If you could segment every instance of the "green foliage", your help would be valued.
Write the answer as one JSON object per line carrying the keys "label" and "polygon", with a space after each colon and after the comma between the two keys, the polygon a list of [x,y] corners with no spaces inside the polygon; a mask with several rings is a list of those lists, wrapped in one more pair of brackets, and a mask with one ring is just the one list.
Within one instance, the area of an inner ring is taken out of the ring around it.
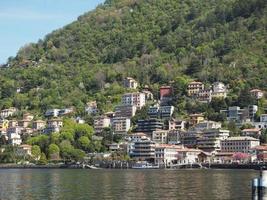
{"label": "green foliage", "polygon": [[33,160],[36,161],[40,159],[41,155],[41,150],[39,146],[37,145],[33,145],[32,148],[31,152]]}
{"label": "green foliage", "polygon": [[55,144],[50,144],[48,150],[48,155],[49,159],[50,159],[54,160],[59,159],[59,155],[60,151],[59,147]]}
{"label": "green foliage", "polygon": [[41,153],[40,160],[39,158],[38,164],[41,165],[46,165],[48,163],[45,153]]}

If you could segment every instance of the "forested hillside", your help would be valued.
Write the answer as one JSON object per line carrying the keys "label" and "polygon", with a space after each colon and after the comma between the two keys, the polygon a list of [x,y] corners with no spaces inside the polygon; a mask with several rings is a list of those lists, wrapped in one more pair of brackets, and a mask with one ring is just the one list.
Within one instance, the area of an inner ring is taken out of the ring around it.
{"label": "forested hillside", "polygon": [[[222,81],[231,88],[229,105],[239,101],[241,93],[251,88],[267,89],[267,0],[209,0],[205,1],[191,0],[107,0],[104,4],[99,6],[94,10],[79,17],[77,21],[51,33],[37,43],[27,45],[21,48],[16,57],[9,59],[7,67],[0,69],[0,109],[15,106],[20,109],[43,113],[46,109],[54,107],[75,106],[79,114],[83,111],[85,103],[89,100],[96,99],[102,111],[108,111],[112,106],[120,101],[120,96],[125,90],[121,85],[122,78],[129,76],[136,78],[141,84],[141,86],[148,85],[156,96],[159,85],[172,82],[177,96],[182,96],[185,92],[186,85],[189,80],[199,80],[208,84],[215,81]],[[186,109],[184,105],[178,105],[181,110]]]}

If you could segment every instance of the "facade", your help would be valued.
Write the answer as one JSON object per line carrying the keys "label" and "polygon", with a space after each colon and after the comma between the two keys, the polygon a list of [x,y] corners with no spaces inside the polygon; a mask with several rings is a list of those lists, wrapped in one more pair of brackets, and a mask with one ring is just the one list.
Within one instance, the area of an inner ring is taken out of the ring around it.
{"label": "facade", "polygon": [[259,139],[254,138],[246,136],[242,136],[244,137],[230,137],[225,139],[221,141],[221,151],[224,152],[240,152],[247,153],[253,148],[260,145]]}
{"label": "facade", "polygon": [[261,115],[260,116],[260,122],[254,122],[252,123],[256,128],[261,129],[267,129],[267,114],[263,114]]}
{"label": "facade", "polygon": [[190,83],[189,82],[187,90],[188,94],[188,96],[193,96],[198,94],[200,90],[204,90],[204,84],[202,82],[198,82],[194,81]]}
{"label": "facade", "polygon": [[155,130],[157,131],[153,131],[152,136],[152,140],[157,143],[160,144],[167,144],[168,135],[168,131],[166,130]]}
{"label": "facade", "polygon": [[251,97],[252,95],[256,100],[257,98],[257,100],[262,98],[264,96],[264,92],[261,90],[257,89],[254,89],[250,90]]}
{"label": "facade", "polygon": [[153,100],[154,98],[152,92],[151,92],[148,90],[144,90],[141,92],[145,94],[146,101]]}
{"label": "facade", "polygon": [[137,121],[137,125],[136,132],[152,133],[153,131],[158,130],[162,130],[163,128],[163,122],[161,120],[157,119],[146,119],[144,120],[139,120]]}
{"label": "facade", "polygon": [[225,85],[221,82],[216,82],[212,84],[212,95],[211,93],[212,98],[226,98],[227,96],[227,89]]}
{"label": "facade", "polygon": [[251,122],[252,121],[253,123],[256,114],[258,110],[258,106],[256,105],[252,105],[248,106],[248,116]]}
{"label": "facade", "polygon": [[137,112],[137,107],[133,105],[118,105],[120,106],[116,106],[115,109],[115,115],[116,117],[120,117],[133,118],[131,117],[135,116],[136,110]]}
{"label": "facade", "polygon": [[46,122],[42,120],[37,120],[33,122],[33,126],[32,126],[34,130],[43,130],[45,128],[46,124]]}
{"label": "facade", "polygon": [[155,142],[154,142],[149,139],[142,139],[133,142],[132,148],[129,153],[131,158],[132,158],[135,160],[140,160],[153,161],[154,163],[155,155]]}
{"label": "facade", "polygon": [[18,126],[18,121],[16,120],[9,120],[8,125],[8,127],[14,127]]}
{"label": "facade", "polygon": [[171,99],[173,91],[173,88],[170,86],[161,86],[160,89],[160,100],[163,101],[167,101]]}
{"label": "facade", "polygon": [[62,119],[57,118],[55,119],[48,120],[47,124],[47,128],[45,129],[44,130],[45,133],[48,133],[59,132],[62,127],[63,127],[63,123]]}
{"label": "facade", "polygon": [[161,166],[169,167],[177,163],[177,151],[178,149],[182,149],[182,146],[175,145],[161,144],[160,144],[155,146],[155,164]]}
{"label": "facade", "polygon": [[172,106],[161,106],[157,105],[155,106],[150,106],[148,110],[148,114],[150,118],[155,118],[166,119],[170,119],[172,116],[174,111],[174,107]]}
{"label": "facade", "polygon": [[26,128],[29,127],[30,123],[31,125],[31,121],[27,119],[22,119],[24,120],[19,120],[18,122],[18,126]]}
{"label": "facade", "polygon": [[181,139],[182,143],[185,147],[192,148],[196,148],[197,146],[197,142],[199,138],[203,135],[203,132],[195,131],[189,131],[187,132],[181,132]]}
{"label": "facade", "polygon": [[34,115],[33,115],[29,113],[25,113],[24,115],[23,113],[23,119],[26,120],[32,121],[34,119]]}
{"label": "facade", "polygon": [[16,111],[17,113],[17,109],[13,107],[10,107],[12,108],[1,110],[0,113],[0,118],[4,119],[10,116],[12,116]]}
{"label": "facade", "polygon": [[136,89],[138,86],[138,82],[134,79],[130,77],[126,77],[128,78],[125,78],[124,83],[124,87],[131,89]]}
{"label": "facade", "polygon": [[177,149],[177,160],[178,164],[191,164],[198,163],[200,161],[199,156],[200,155],[202,151],[198,149],[182,148],[181,149]]}
{"label": "facade", "polygon": [[21,127],[15,126],[17,127],[9,127],[7,130],[7,135],[9,135],[13,133],[20,135],[22,131],[23,128]]}
{"label": "facade", "polygon": [[170,121],[169,119],[169,130],[185,130],[186,126],[186,121],[182,120],[171,119]]}
{"label": "facade", "polygon": [[126,139],[131,142],[139,140],[146,139],[151,139],[149,138],[148,138],[146,134],[144,133],[138,132],[140,133],[136,133],[128,134],[126,137]]}
{"label": "facade", "polygon": [[211,102],[212,96],[212,90],[210,89],[201,89],[197,94],[197,100],[204,103],[208,103]]}
{"label": "facade", "polygon": [[8,133],[7,137],[8,135],[8,140],[9,144],[11,144],[13,146],[21,145],[22,141],[20,135],[17,133]]}
{"label": "facade", "polygon": [[103,129],[111,126],[111,119],[109,117],[105,116],[101,116],[94,119],[94,129],[96,133],[100,133],[104,130]]}
{"label": "facade", "polygon": [[27,156],[27,155],[31,156],[31,152],[32,146],[30,145],[25,144],[18,146],[17,153],[19,156]]}
{"label": "facade", "polygon": [[139,109],[141,109],[144,105],[145,107],[146,102],[146,98],[144,93],[136,92],[134,93],[127,93],[122,96],[122,105],[130,105],[135,106]]}
{"label": "facade", "polygon": [[59,115],[59,113],[60,109],[50,109],[46,111],[45,114],[46,117],[58,117]]}
{"label": "facade", "polygon": [[182,142],[182,131],[180,130],[172,130],[168,131],[167,143],[169,144],[178,145],[176,144],[181,144]]}
{"label": "facade", "polygon": [[205,121],[198,123],[194,126],[194,130],[198,131],[202,131],[210,129],[217,129],[221,128],[222,124],[220,122],[210,121]]}
{"label": "facade", "polygon": [[197,144],[198,148],[206,152],[217,152],[221,150],[221,141],[224,140],[229,137],[229,130],[215,129],[210,129],[212,130],[208,130],[204,131],[204,133],[202,137],[197,139]]}
{"label": "facade", "polygon": [[247,136],[252,137],[258,139],[260,138],[261,134],[261,129],[256,128],[252,128],[250,129],[243,129],[241,133],[242,136]]}
{"label": "facade", "polygon": [[257,160],[259,161],[266,162],[267,162],[267,145],[265,144],[263,145],[257,146],[252,149],[256,151]]}
{"label": "facade", "polygon": [[129,118],[121,117],[115,117],[114,119],[113,117],[112,124],[112,128],[115,134],[127,134],[127,133],[129,130],[131,126],[131,120]]}

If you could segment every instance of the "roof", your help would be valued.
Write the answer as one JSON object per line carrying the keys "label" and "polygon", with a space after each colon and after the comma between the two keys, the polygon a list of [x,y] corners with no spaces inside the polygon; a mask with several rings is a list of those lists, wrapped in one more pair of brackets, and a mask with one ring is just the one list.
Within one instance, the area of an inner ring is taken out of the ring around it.
{"label": "roof", "polygon": [[34,121],[34,123],[45,123],[45,121],[41,120],[38,120]]}
{"label": "roof", "polygon": [[19,147],[24,148],[32,148],[32,146],[31,145],[23,144],[24,145],[20,145]]}
{"label": "roof", "polygon": [[239,136],[237,137],[231,137],[227,138],[224,140],[222,141],[238,141],[247,140],[260,141],[257,139],[252,137],[246,136]]}
{"label": "roof", "polygon": [[262,90],[258,89],[254,89],[250,90],[250,92],[262,92]]}
{"label": "roof", "polygon": [[146,136],[146,134],[142,132],[137,132],[139,133],[134,133],[128,135],[130,136]]}
{"label": "roof", "polygon": [[188,84],[204,84],[201,82],[197,81],[193,81]]}
{"label": "roof", "polygon": [[203,151],[199,149],[187,148],[183,148],[181,149],[177,149],[177,152],[201,152],[199,153],[203,152]]}
{"label": "roof", "polygon": [[182,145],[178,145],[166,144],[158,144],[154,147],[157,148],[170,148],[183,149],[183,146]]}
{"label": "roof", "polygon": [[252,128],[250,129],[243,129],[242,132],[258,132],[262,130],[258,128]]}
{"label": "roof", "polygon": [[266,144],[262,144],[264,145],[261,145],[251,148],[252,149],[260,151],[267,151],[267,145]]}

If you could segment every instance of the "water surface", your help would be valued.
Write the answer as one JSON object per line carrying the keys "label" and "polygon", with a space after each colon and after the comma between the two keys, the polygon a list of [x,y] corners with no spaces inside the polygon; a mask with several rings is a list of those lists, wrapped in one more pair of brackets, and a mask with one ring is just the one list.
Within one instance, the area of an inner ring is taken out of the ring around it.
{"label": "water surface", "polygon": [[19,199],[28,200],[39,199],[43,200],[47,199],[52,200],[62,199],[66,200],[99,199],[114,199],[118,200],[137,199],[163,199],[170,200],[174,199],[185,200],[242,200],[251,199],[251,179],[258,176],[258,172],[251,170],[99,170],[65,169],[0,169],[0,200],[15,200]]}

